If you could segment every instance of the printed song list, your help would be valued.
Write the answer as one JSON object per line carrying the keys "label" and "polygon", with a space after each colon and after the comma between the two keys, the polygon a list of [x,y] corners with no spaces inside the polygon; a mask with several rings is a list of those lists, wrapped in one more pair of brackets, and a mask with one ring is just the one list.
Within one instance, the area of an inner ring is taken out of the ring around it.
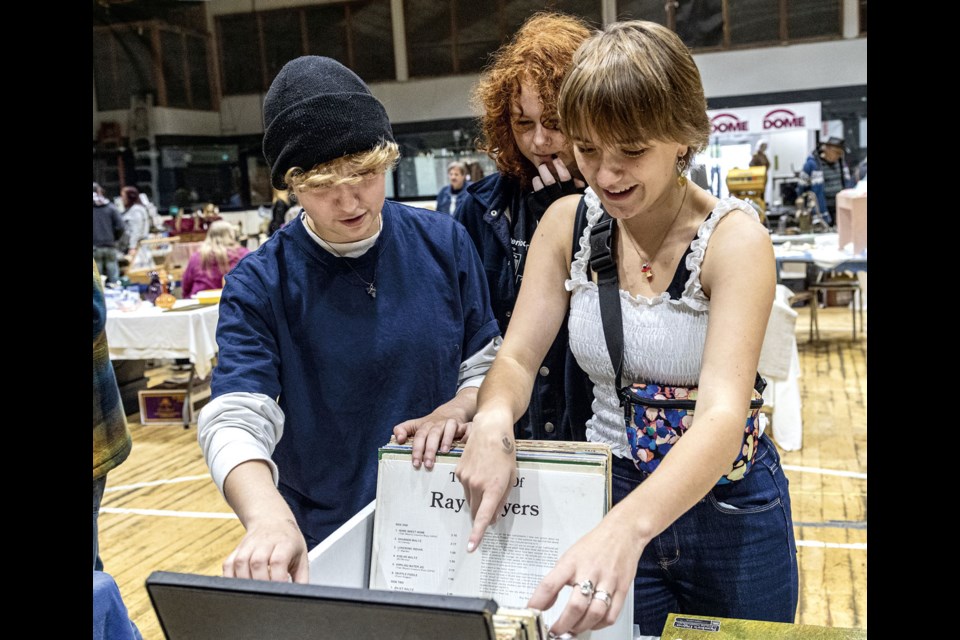
{"label": "printed song list", "polygon": [[495,599],[503,606],[523,608],[542,578],[553,568],[559,557],[560,539],[543,536],[532,536],[504,533],[488,530],[480,547],[482,554],[480,577],[480,588],[483,595]]}
{"label": "printed song list", "polygon": [[423,591],[437,584],[438,577],[438,534],[416,525],[409,525],[405,523],[396,523],[394,542],[390,549],[388,578],[389,588],[398,591]]}

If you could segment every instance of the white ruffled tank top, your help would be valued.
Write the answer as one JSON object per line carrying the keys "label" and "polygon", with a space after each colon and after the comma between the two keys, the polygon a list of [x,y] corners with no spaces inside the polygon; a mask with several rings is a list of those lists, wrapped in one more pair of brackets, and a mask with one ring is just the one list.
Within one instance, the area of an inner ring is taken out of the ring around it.
{"label": "white ruffled tank top", "polygon": [[[671,298],[668,292],[649,298],[619,289],[624,333],[623,383],[642,381],[671,385],[693,386],[698,382],[706,334],[710,301],[703,293],[700,281],[701,265],[708,242],[718,222],[731,210],[741,210],[759,221],[759,216],[751,205],[737,198],[726,198],[721,200],[700,226],[684,261],[689,275],[679,299]],[[598,286],[586,276],[590,255],[589,239],[590,231],[603,214],[597,195],[588,187],[584,196],[587,207],[587,224],[571,266],[571,276],[564,285],[571,294],[568,326],[570,347],[581,367],[594,383],[593,417],[586,422],[586,436],[589,441],[610,444],[615,455],[631,459],[624,423],[624,415],[615,392],[615,376],[604,338],[600,314]]]}

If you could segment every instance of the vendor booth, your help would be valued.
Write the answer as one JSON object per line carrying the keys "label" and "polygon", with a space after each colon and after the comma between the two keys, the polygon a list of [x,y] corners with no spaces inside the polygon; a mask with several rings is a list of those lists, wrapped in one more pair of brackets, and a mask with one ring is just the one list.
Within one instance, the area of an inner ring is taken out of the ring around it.
{"label": "vendor booth", "polygon": [[[789,191],[816,142],[816,134],[822,126],[820,101],[786,104],[716,109],[707,111],[711,124],[711,135],[709,148],[695,159],[696,163],[704,165],[710,178],[710,190],[718,197],[735,196],[755,203],[762,216],[776,206],[793,206],[793,199],[781,196],[784,190]],[[750,167],[750,162],[760,142],[767,142],[766,154],[771,164],[761,180],[762,167]]]}

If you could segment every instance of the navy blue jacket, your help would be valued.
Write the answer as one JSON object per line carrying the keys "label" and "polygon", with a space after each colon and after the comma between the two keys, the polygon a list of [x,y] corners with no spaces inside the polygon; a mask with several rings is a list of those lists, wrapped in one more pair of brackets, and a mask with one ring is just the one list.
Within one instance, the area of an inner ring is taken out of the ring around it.
{"label": "navy blue jacket", "polygon": [[[508,207],[515,216],[514,208],[525,206],[519,181],[497,173],[467,185],[459,197],[454,216],[465,228],[477,247],[489,287],[491,305],[501,332],[505,336],[519,290],[515,283],[515,266],[511,247],[509,220],[502,214]],[[588,377],[577,364],[568,346],[567,323],[565,319],[537,374],[528,410],[515,425],[515,437],[519,439],[585,440],[585,421],[591,417],[592,387]]]}
{"label": "navy blue jacket", "polygon": [[[442,213],[449,214],[452,192],[451,185],[447,184],[438,192],[436,203],[436,210]],[[457,193],[458,198],[464,194],[464,190],[467,185],[465,184]]]}
{"label": "navy blue jacket", "polygon": [[[463,228],[450,217],[389,201],[383,205],[383,228],[375,246],[358,258],[336,258],[311,239],[298,217],[280,229],[254,252],[244,257],[226,278],[216,335],[220,349],[212,383],[212,399],[231,392],[261,393],[278,400],[285,417],[283,434],[271,456],[279,468],[279,490],[288,503],[310,549],[375,498],[379,447],[389,442],[394,424],[426,415],[456,394],[460,364],[500,334],[489,307],[479,260]],[[376,299],[365,291],[368,282],[376,282]]]}

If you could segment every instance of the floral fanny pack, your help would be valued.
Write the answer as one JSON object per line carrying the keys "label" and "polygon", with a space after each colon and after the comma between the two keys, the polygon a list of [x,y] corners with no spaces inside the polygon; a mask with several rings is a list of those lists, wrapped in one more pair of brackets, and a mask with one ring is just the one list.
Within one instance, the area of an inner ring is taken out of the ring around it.
{"label": "floral fanny pack", "polygon": [[[624,409],[627,436],[635,466],[646,475],[652,473],[679,438],[692,426],[697,396],[697,388],[638,383],[619,389],[620,399]],[[762,391],[765,386],[763,379],[757,375],[757,387],[753,391],[744,429],[742,446],[730,470],[716,484],[724,484],[738,480],[748,473],[753,463],[760,435],[759,413],[763,403]]]}

